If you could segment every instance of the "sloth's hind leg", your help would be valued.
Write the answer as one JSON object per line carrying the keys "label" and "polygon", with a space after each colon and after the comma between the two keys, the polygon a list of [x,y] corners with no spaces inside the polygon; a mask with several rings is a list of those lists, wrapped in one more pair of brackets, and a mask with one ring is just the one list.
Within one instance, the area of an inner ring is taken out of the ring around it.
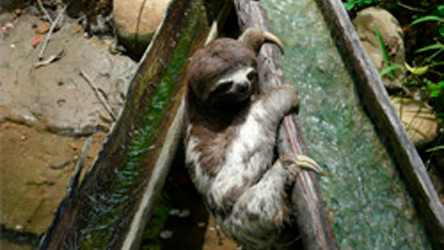
{"label": "sloth's hind leg", "polygon": [[230,227],[234,235],[229,235],[238,241],[248,246],[253,244],[255,249],[259,249],[259,246],[266,246],[276,241],[279,237],[279,232],[283,229],[285,224],[290,222],[290,212],[289,201],[286,190],[286,186],[294,182],[301,169],[307,169],[320,173],[323,169],[317,165],[313,160],[306,156],[301,155],[289,154],[281,157],[274,164],[262,177],[258,182],[243,193],[238,199],[234,206],[231,214],[226,221],[226,226]]}
{"label": "sloth's hind leg", "polygon": [[286,168],[284,168],[279,159],[262,177],[257,183],[246,190],[238,199],[233,208],[231,215],[226,220],[227,224],[235,234],[230,236],[246,245],[250,245],[253,243],[259,243],[263,246],[270,244],[278,238],[280,229],[282,229],[285,223],[289,221],[289,211],[287,195],[285,191],[285,187],[293,178]]}

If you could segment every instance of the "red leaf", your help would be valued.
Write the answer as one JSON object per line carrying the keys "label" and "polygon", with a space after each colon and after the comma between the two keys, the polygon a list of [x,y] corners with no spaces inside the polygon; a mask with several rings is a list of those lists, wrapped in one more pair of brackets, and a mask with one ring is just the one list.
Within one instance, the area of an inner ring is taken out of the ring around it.
{"label": "red leaf", "polygon": [[35,47],[36,46],[41,42],[42,42],[43,38],[42,35],[38,35],[32,40],[31,45]]}

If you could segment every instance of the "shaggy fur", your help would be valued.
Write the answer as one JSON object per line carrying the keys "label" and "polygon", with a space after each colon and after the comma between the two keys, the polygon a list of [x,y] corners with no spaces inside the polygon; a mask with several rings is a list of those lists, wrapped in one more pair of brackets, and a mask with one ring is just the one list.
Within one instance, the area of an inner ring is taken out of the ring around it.
{"label": "shaggy fur", "polygon": [[275,244],[284,225],[289,222],[289,202],[285,189],[286,185],[293,184],[299,171],[298,156],[287,157],[273,162],[277,128],[283,117],[298,106],[297,93],[291,85],[284,85],[274,89],[265,94],[259,94],[258,89],[257,63],[256,52],[252,47],[246,46],[239,40],[222,38],[197,51],[191,59],[188,69],[188,83],[186,97],[185,137],[186,157],[186,164],[193,182],[203,197],[207,207],[225,233],[241,245],[253,249],[269,249]]}

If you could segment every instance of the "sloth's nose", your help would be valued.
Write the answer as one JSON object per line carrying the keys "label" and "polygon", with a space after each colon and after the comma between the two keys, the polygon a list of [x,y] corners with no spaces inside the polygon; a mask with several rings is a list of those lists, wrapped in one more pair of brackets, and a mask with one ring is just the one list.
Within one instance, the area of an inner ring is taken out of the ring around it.
{"label": "sloth's nose", "polygon": [[247,82],[241,82],[237,84],[236,87],[237,92],[242,93],[244,93],[248,91],[249,89],[249,83]]}

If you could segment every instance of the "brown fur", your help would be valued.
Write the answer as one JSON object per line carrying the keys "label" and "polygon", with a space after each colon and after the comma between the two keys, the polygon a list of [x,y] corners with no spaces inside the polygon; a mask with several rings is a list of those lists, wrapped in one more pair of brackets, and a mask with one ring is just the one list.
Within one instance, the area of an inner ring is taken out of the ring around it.
{"label": "brown fur", "polygon": [[[278,124],[285,115],[298,105],[296,91],[292,86],[286,85],[275,88],[260,96],[258,89],[256,48],[260,46],[254,38],[251,42],[252,46],[243,43],[250,40],[246,31],[240,40],[225,38],[215,40],[206,47],[197,51],[190,60],[187,75],[188,80],[185,101],[185,133],[186,161],[191,177],[197,188],[202,195],[209,210],[224,231],[241,245],[259,249],[266,249],[276,244],[281,230],[289,221],[288,198],[285,192],[285,186],[293,182],[296,178],[288,167],[273,159]],[[224,86],[231,86],[227,91]],[[244,86],[248,86],[246,91]]]}

